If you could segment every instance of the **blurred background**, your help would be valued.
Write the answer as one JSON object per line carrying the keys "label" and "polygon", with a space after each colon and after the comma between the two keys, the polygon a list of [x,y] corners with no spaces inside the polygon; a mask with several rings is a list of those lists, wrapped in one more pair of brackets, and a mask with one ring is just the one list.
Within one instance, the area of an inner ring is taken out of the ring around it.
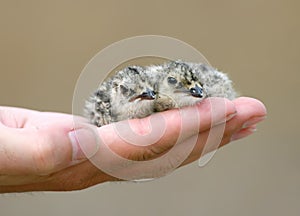
{"label": "blurred background", "polygon": [[199,168],[196,162],[180,169],[168,176],[155,181],[144,183],[109,183],[96,186],[85,190],[73,192],[50,192],[0,195],[0,215],[6,216],[25,215],[94,215],[197,215],[224,216],[241,215],[245,216],[262,215],[300,215],[300,144],[298,138],[299,131],[300,51],[300,2],[296,0],[244,0],[210,1],[206,0],[190,1],[113,1],[75,1],[71,0],[33,1],[0,0],[0,104],[35,109],[71,113],[72,109],[72,98],[76,81],[87,62],[98,52],[112,43],[128,37],[149,34],[163,35],[177,38],[191,45],[203,53],[213,66],[228,73],[235,83],[235,87],[244,95],[257,98],[264,102],[268,110],[268,117],[255,134],[245,139],[237,141],[219,150],[211,162],[203,168]]}

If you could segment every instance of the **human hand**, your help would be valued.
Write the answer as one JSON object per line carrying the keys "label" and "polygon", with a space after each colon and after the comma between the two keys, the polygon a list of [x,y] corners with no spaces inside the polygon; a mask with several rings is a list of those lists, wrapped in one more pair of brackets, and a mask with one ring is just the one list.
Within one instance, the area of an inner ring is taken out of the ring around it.
{"label": "human hand", "polygon": [[[223,103],[226,109],[215,115],[214,123],[219,122],[211,127],[212,119],[211,104],[207,99],[193,107],[187,107],[180,110],[171,110],[150,116],[154,119],[164,117],[166,125],[165,131],[157,142],[147,146],[136,146],[127,142],[117,133],[113,124],[108,125],[98,128],[83,123],[80,130],[77,126],[74,134],[74,124],[72,115],[56,113],[40,112],[18,108],[0,107],[0,192],[45,191],[58,191],[83,189],[96,184],[108,181],[121,180],[118,177],[103,171],[95,166],[95,160],[100,156],[112,166],[110,170],[116,170],[121,173],[130,173],[137,170],[135,165],[128,165],[124,166],[115,160],[111,161],[97,140],[100,138],[113,152],[131,161],[149,161],[163,156],[173,148],[178,138],[180,129],[183,135],[180,140],[179,146],[183,151],[189,140],[194,138],[195,142],[190,152],[180,165],[185,165],[198,159],[203,151],[208,136],[211,131],[223,125],[225,129],[220,143],[220,147],[234,140],[239,139],[252,134],[256,124],[263,119],[266,114],[266,110],[263,104],[255,99],[242,97],[232,101],[225,99],[214,99],[215,101]],[[130,120],[130,125],[136,133],[141,134],[149,133],[150,117]],[[201,118],[201,123],[193,121],[185,127],[181,127],[183,121],[191,120],[191,114],[197,112]],[[161,164],[167,167],[176,168],[178,164]],[[142,141],[147,144],[150,140],[146,139]],[[146,176],[141,172],[141,177]]]}

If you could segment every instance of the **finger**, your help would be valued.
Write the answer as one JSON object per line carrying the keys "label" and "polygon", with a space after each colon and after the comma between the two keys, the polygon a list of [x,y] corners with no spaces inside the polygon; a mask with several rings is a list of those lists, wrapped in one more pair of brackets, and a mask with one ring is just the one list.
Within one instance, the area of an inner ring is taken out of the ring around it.
{"label": "finger", "polygon": [[[265,106],[262,102],[257,99],[248,97],[240,97],[234,100],[233,101],[233,102],[235,105],[240,107],[238,112],[240,116],[241,115],[246,115],[246,117],[257,117],[266,116],[267,112],[267,110]],[[242,109],[244,108],[249,108],[247,109]]]}
{"label": "finger", "polygon": [[[241,97],[236,99],[232,102],[234,103],[237,110],[237,115],[231,120],[226,124],[226,128],[225,132],[226,134],[228,132],[231,137],[234,133],[237,133],[243,129],[255,125],[260,122],[264,120],[266,118],[267,112],[266,108],[262,102],[256,99],[252,98],[245,97]],[[236,137],[235,141],[238,138]],[[243,135],[241,138],[244,137]]]}
{"label": "finger", "polygon": [[[207,139],[211,131],[207,131],[199,135],[197,139],[197,144],[194,149],[190,156],[182,165],[184,165],[194,161],[195,160],[199,159],[200,156],[203,155],[203,150],[206,145],[207,149],[206,153],[216,150],[214,147],[215,146],[221,147],[235,140],[239,139],[244,138],[254,133],[256,128],[256,124],[264,120],[267,113],[266,109],[262,102],[252,98],[241,97],[233,101],[235,105],[237,111],[237,115],[235,116],[229,121],[226,124],[223,136],[220,142],[216,144],[208,144]],[[220,125],[216,127],[222,127]]]}
{"label": "finger", "polygon": [[233,141],[244,138],[252,134],[257,130],[256,128],[257,126],[255,125],[253,125],[246,128],[243,128],[237,132],[232,135],[230,141]]}

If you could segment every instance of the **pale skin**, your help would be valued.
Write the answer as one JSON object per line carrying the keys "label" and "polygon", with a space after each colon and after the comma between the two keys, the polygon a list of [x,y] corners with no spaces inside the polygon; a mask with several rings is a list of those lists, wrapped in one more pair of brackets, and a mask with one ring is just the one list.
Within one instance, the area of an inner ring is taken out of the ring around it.
{"label": "pale skin", "polygon": [[[74,130],[73,115],[59,113],[41,112],[19,108],[5,107],[0,107],[0,193],[34,191],[67,191],[83,189],[98,184],[110,181],[115,181],[119,179],[104,172],[95,167],[81,151],[79,147],[73,148],[78,143],[72,144],[71,140],[67,134]],[[138,161],[143,160],[150,160],[158,157],[166,153],[175,143],[175,139],[178,135],[178,129],[177,125],[181,123],[181,117],[176,110],[171,110],[160,113],[166,120],[168,126],[163,136],[156,143],[144,147],[128,144],[116,134],[111,125],[107,125],[96,129],[99,136],[110,143],[110,148],[119,155],[125,158]],[[220,145],[220,147],[225,145],[235,140],[240,139],[252,134],[256,128],[256,124],[264,119],[266,115],[266,107],[259,101],[252,98],[241,97],[231,101],[220,98],[216,100],[224,100],[226,107],[226,113],[227,121],[220,119],[220,122],[225,122],[225,130]],[[191,124],[184,133],[188,134],[185,139],[195,136],[198,136],[196,145],[191,153],[180,166],[186,165],[196,160],[200,157],[207,137],[211,129],[210,106],[205,100],[194,107],[202,117],[200,126]],[[137,133],[144,133],[149,126],[148,118],[131,120],[131,124]],[[93,138],[87,136],[84,142],[88,149],[94,149],[91,143]],[[188,107],[181,110],[188,113]],[[123,169],[131,169],[130,166]],[[147,143],[147,139],[143,142]]]}

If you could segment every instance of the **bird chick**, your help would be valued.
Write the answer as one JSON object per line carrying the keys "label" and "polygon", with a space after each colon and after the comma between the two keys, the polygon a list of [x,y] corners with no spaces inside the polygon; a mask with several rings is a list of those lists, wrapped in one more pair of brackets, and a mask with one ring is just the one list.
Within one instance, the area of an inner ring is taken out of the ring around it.
{"label": "bird chick", "polygon": [[149,66],[143,67],[137,66],[133,66],[125,68],[103,82],[95,92],[90,97],[86,102],[85,107],[85,116],[89,119],[91,123],[99,127],[110,123],[133,118],[142,118],[150,115],[155,112],[159,112],[175,108],[179,108],[196,104],[207,97],[224,97],[231,99],[236,98],[236,93],[233,88],[231,80],[223,73],[207,65],[180,61],[173,61],[160,65]]}

